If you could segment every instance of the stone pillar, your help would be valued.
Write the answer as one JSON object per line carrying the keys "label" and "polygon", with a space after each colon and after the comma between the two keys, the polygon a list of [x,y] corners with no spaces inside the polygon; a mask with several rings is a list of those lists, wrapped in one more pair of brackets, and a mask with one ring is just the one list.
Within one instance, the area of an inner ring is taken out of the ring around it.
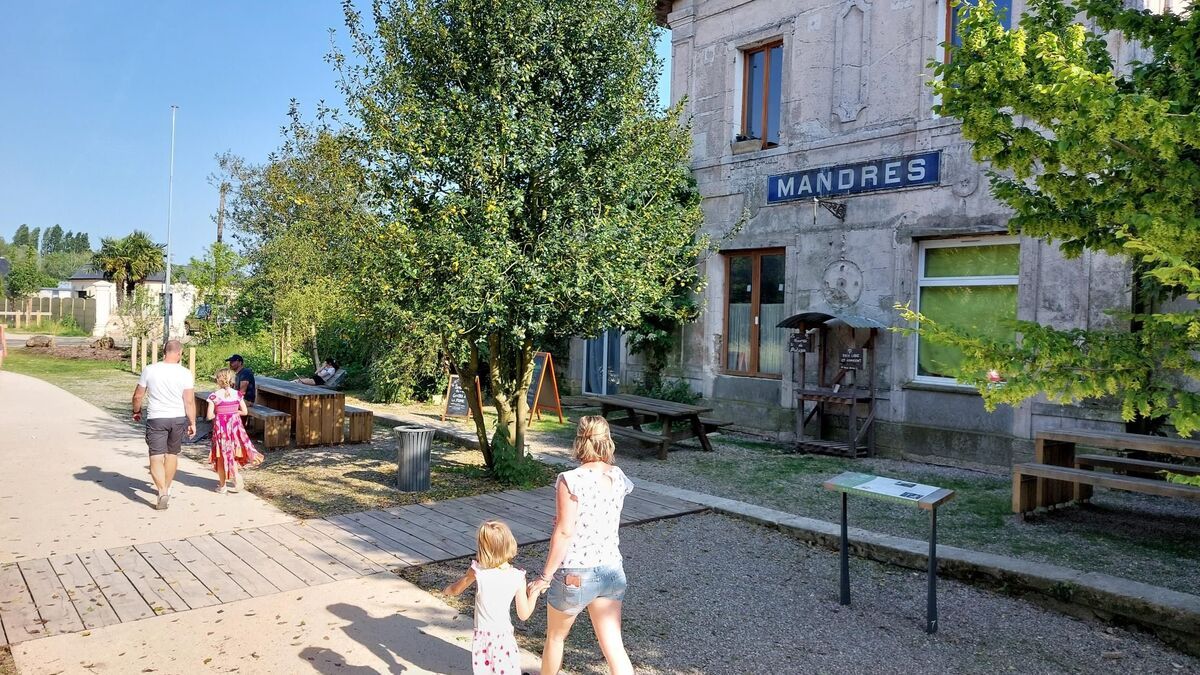
{"label": "stone pillar", "polygon": [[116,309],[117,293],[115,284],[105,281],[98,281],[90,288],[96,304],[96,311],[95,324],[92,329],[92,337],[101,337],[105,336],[109,322]]}

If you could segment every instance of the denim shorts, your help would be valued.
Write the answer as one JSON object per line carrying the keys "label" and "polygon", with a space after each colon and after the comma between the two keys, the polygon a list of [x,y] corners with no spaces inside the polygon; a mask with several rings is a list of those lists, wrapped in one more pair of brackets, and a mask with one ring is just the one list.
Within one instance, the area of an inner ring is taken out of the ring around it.
{"label": "denim shorts", "polygon": [[[555,573],[548,592],[547,599],[548,604],[558,611],[575,616],[597,598],[605,598],[621,602],[625,594],[627,583],[622,564],[615,565],[586,568],[561,568]],[[569,574],[578,575],[582,581],[578,587],[565,584],[564,579]]]}

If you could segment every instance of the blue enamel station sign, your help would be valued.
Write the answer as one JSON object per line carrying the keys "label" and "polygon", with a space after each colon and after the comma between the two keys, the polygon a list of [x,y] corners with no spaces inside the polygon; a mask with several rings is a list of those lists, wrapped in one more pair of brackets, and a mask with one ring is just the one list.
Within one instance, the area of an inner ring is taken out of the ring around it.
{"label": "blue enamel station sign", "polygon": [[853,164],[822,167],[768,177],[767,204],[824,197],[921,186],[936,185],[940,179],[940,151],[862,162]]}

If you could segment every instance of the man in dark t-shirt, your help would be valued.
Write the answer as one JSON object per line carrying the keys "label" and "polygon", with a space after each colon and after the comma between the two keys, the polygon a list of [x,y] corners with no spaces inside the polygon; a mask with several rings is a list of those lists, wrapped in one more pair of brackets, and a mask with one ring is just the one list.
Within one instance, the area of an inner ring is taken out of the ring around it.
{"label": "man in dark t-shirt", "polygon": [[242,356],[235,354],[226,359],[231,369],[236,373],[236,387],[248,404],[254,404],[256,397],[256,385],[254,373],[249,367],[245,366]]}

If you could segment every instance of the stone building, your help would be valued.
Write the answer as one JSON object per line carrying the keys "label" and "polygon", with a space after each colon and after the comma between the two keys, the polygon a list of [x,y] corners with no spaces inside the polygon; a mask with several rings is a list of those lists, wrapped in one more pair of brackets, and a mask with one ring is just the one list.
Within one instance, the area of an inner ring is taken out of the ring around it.
{"label": "stone building", "polygon": [[[932,318],[969,323],[984,331],[1010,331],[1003,320],[1017,318],[1065,328],[1095,328],[1110,323],[1106,309],[1130,307],[1130,273],[1125,261],[1091,253],[1068,261],[1054,245],[1008,233],[1006,208],[990,196],[984,170],[972,160],[956,120],[935,116],[929,62],[948,57],[939,45],[955,38],[957,23],[945,0],[841,0],[831,3],[779,0],[662,0],[659,11],[672,40],[671,100],[684,98],[693,124],[693,168],[704,200],[705,230],[719,241],[720,251],[701,262],[707,281],[702,318],[681,332],[679,347],[667,374],[685,379],[716,408],[714,415],[783,439],[796,438],[800,360],[788,347],[790,331],[776,327],[780,320],[804,312],[857,317],[892,327],[901,323],[894,305],[909,304]],[[1036,401],[987,413],[977,392],[948,377],[957,358],[954,352],[885,330],[877,338],[875,447],[878,453],[944,457],[963,462],[1005,465],[1030,453],[1033,430],[1061,426],[1122,429],[1117,412],[1096,405],[1062,406]],[[618,332],[572,345],[571,377],[583,392],[626,389],[641,377],[639,360],[625,353]],[[1119,62],[1129,61],[1131,47],[1113,43]],[[848,330],[829,339],[849,347]],[[1023,0],[1005,8],[1020,13]]]}

